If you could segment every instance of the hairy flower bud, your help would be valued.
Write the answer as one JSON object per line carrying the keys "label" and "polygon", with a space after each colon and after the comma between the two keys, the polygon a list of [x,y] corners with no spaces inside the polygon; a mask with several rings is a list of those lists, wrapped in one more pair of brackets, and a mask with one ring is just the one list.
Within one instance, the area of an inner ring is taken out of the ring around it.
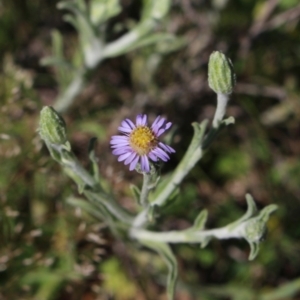
{"label": "hairy flower bud", "polygon": [[39,128],[39,132],[42,139],[51,144],[62,145],[66,143],[67,141],[66,131],[66,127],[65,123],[63,119],[52,107],[46,106],[41,110],[40,117]]}
{"label": "hairy flower bud", "polygon": [[169,0],[155,0],[157,1],[150,0],[154,2],[153,4],[152,17],[156,18],[154,19],[159,19],[159,20],[165,17],[169,10],[171,5],[171,1]]}
{"label": "hairy flower bud", "polygon": [[260,242],[264,239],[267,232],[266,222],[258,218],[253,218],[248,220],[245,229],[245,238],[249,241],[247,242],[252,242],[257,243],[255,242]]}
{"label": "hairy flower bud", "polygon": [[229,58],[228,58],[222,53],[218,51],[214,51],[210,56],[208,67],[208,82],[211,89],[218,94],[231,94],[235,83],[235,75],[233,69],[232,63]]}
{"label": "hairy flower bud", "polygon": [[96,0],[91,0],[90,3],[90,8],[91,20],[94,25],[97,26],[118,14],[121,10],[121,6],[120,5],[119,0],[102,1]]}
{"label": "hairy flower bud", "polygon": [[155,19],[156,20],[161,20],[168,14],[171,4],[171,0],[144,0],[143,11],[143,20]]}

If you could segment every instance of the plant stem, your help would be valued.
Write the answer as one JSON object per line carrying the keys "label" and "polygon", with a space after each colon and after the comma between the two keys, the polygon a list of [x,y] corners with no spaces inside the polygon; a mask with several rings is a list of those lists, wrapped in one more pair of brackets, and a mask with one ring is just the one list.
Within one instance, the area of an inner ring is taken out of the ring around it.
{"label": "plant stem", "polygon": [[79,94],[82,90],[85,84],[85,80],[84,79],[86,71],[87,70],[80,70],[74,77],[73,79],[68,86],[56,100],[54,104],[54,108],[57,112],[62,113],[64,112],[70,107],[74,100]]}
{"label": "plant stem", "polygon": [[229,95],[227,94],[217,93],[217,107],[212,124],[213,124],[213,128],[218,128],[225,114],[227,104],[229,99]]}
{"label": "plant stem", "polygon": [[143,183],[141,192],[140,197],[140,203],[145,209],[148,205],[148,196],[151,189],[150,185],[149,187],[151,180],[151,175],[146,173],[143,173]]}
{"label": "plant stem", "polygon": [[[155,205],[161,206],[168,198],[172,193],[179,185],[183,179],[199,160],[202,156],[203,152],[199,146],[195,151],[192,156],[185,155],[174,172],[170,180],[162,191],[157,197],[151,204],[152,206]],[[139,214],[134,221],[133,226],[140,227],[144,225],[147,220],[147,215],[148,211],[146,209]]]}
{"label": "plant stem", "polygon": [[107,211],[109,211],[113,217],[119,220],[125,224],[129,225],[133,222],[133,217],[124,209],[117,203],[115,201],[113,198],[99,192],[96,193],[91,191],[84,191],[85,196],[91,201],[98,203],[105,207]]}
{"label": "plant stem", "polygon": [[77,160],[73,154],[67,151],[61,150],[61,163],[65,169],[66,173],[76,182],[79,187],[89,200],[100,205],[105,207],[115,219],[120,220],[127,224],[131,224],[133,220],[132,216],[115,201],[113,197],[105,192],[104,191],[99,182],[96,181],[94,177],[89,174],[81,165]]}
{"label": "plant stem", "polygon": [[135,28],[115,41],[109,43],[105,45],[102,45],[101,53],[97,52],[93,53],[94,49],[99,49],[96,47],[92,47],[88,50],[91,51],[90,56],[95,57],[88,65],[82,67],[77,73],[67,87],[55,101],[54,107],[57,112],[62,113],[66,111],[72,104],[74,100],[79,94],[84,87],[85,83],[85,77],[88,72],[96,68],[104,59],[120,55],[129,51],[131,47],[154,28],[157,23],[151,19],[143,22]]}
{"label": "plant stem", "polygon": [[[164,204],[168,198],[176,188],[180,184],[183,179],[199,160],[202,157],[203,153],[201,146],[201,141],[203,137],[206,127],[207,123],[205,120],[201,125],[197,124],[194,124],[194,130],[195,130],[193,138],[188,149],[185,154],[183,158],[173,173],[168,183],[161,192],[151,204],[152,206],[156,205],[160,206]],[[147,221],[147,216],[148,212],[146,208],[145,210],[140,213],[136,218],[133,224],[136,227],[140,227],[144,225]]]}
{"label": "plant stem", "polygon": [[[192,140],[184,156],[174,171],[170,179],[166,185],[163,189],[157,196],[155,200],[151,202],[151,206],[162,206],[168,199],[174,191],[180,184],[185,177],[196,164],[200,160],[207,149],[215,139],[218,135],[221,130],[228,125],[234,122],[234,118],[227,118],[229,119],[219,122],[217,128],[212,127],[208,133],[204,137],[205,130],[207,125],[207,121],[205,119],[201,124],[193,123],[194,131],[194,135]],[[145,209],[137,215],[133,223],[133,227],[143,227],[147,222],[148,209]]]}
{"label": "plant stem", "polygon": [[146,230],[139,228],[132,228],[130,232],[130,236],[137,239],[153,241],[154,242],[177,243],[199,243],[203,242],[206,238],[210,238],[214,237],[218,239],[240,238],[244,237],[245,223],[242,223],[234,228],[227,226],[215,229],[207,230],[194,231],[190,229],[185,230],[181,231],[157,232]]}
{"label": "plant stem", "polygon": [[148,19],[150,20],[144,21],[142,22],[129,32],[122,36],[118,39],[104,46],[103,51],[103,57],[105,58],[114,57],[126,52],[137,42],[148,33],[155,28],[156,22],[152,19]]}

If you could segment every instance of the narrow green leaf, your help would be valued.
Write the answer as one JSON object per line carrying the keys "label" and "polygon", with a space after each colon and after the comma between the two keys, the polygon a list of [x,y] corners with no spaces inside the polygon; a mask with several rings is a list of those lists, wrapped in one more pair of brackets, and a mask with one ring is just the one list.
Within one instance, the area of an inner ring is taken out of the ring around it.
{"label": "narrow green leaf", "polygon": [[133,43],[128,47],[118,54],[128,53],[127,52],[135,50],[139,48],[148,46],[156,44],[160,44],[165,43],[169,45],[169,46],[173,44],[177,41],[177,39],[174,35],[167,33],[153,33],[139,39],[134,43]]}
{"label": "narrow green leaf", "polygon": [[248,258],[250,261],[254,259],[257,255],[259,251],[259,243],[255,242],[251,242],[249,243],[250,247],[250,253]]}
{"label": "narrow green leaf", "polygon": [[134,200],[137,202],[135,203],[139,203],[140,195],[140,189],[135,185],[131,184],[130,187],[132,193],[134,197]]}
{"label": "narrow green leaf", "polygon": [[245,214],[240,218],[236,221],[232,223],[228,226],[231,229],[233,229],[238,225],[244,222],[257,214],[257,208],[252,196],[250,194],[246,194],[247,208],[247,210]]}
{"label": "narrow green leaf", "polygon": [[67,14],[63,16],[63,20],[66,22],[70,23],[78,32],[79,30],[79,25],[77,20],[74,16],[70,14]]}
{"label": "narrow green leaf", "polygon": [[229,117],[228,118],[223,120],[222,123],[223,124],[226,126],[233,124],[235,124],[235,120],[234,117],[231,116]]}
{"label": "narrow green leaf", "polygon": [[78,184],[78,193],[81,195],[84,191],[86,187],[86,185],[84,184]]}
{"label": "narrow green leaf", "polygon": [[168,267],[167,291],[168,298],[169,300],[173,300],[174,298],[176,283],[178,275],[177,261],[168,244],[164,243],[154,242],[145,240],[141,240],[139,241],[147,247],[150,248],[159,254],[166,263]]}
{"label": "narrow green leaf", "polygon": [[100,24],[105,22],[109,19],[115,16],[121,12],[121,7],[119,3],[119,0],[109,0],[111,1],[103,0],[91,0],[90,3],[90,18],[92,22],[95,26],[99,26]]}
{"label": "narrow green leaf", "polygon": [[[165,176],[158,178],[160,179],[155,188],[149,196],[149,200],[150,204],[154,202],[157,197],[165,187],[168,183],[170,179],[172,174],[168,173],[170,174],[163,175]],[[170,195],[168,200],[171,202],[178,196],[179,192],[179,188],[175,188],[175,189],[171,195]],[[168,203],[165,204],[168,205]]]}
{"label": "narrow green leaf", "polygon": [[152,18],[155,19],[160,20],[164,18],[167,14],[170,8],[171,2],[170,0],[144,0],[143,6],[142,17],[143,20],[147,20]]}
{"label": "narrow green leaf", "polygon": [[247,204],[248,205],[246,214],[243,216],[246,220],[247,219],[253,216],[257,213],[257,208],[252,196],[250,194],[246,194],[246,198]]}
{"label": "narrow green leaf", "polygon": [[59,58],[55,56],[47,56],[49,57],[42,58],[40,62],[41,65],[44,66],[53,66],[51,65],[58,67],[64,67],[69,69],[69,71],[73,71],[72,68],[73,68],[72,65],[68,63],[68,62],[61,58]]}
{"label": "narrow green leaf", "polygon": [[76,173],[70,168],[65,164],[64,164],[64,160],[62,157],[62,165],[63,163],[64,165],[64,171],[77,185],[77,186],[79,194],[82,194],[85,190],[87,186],[80,176]]}
{"label": "narrow green leaf", "polygon": [[159,206],[157,205],[152,205],[154,206],[150,206],[147,212],[148,216],[148,219],[149,223],[153,223],[155,220],[159,215]]}
{"label": "narrow green leaf", "polygon": [[201,248],[205,248],[211,240],[213,238],[209,237],[205,237],[201,242],[200,246]]}
{"label": "narrow green leaf", "polygon": [[264,208],[260,211],[259,216],[264,222],[267,222],[270,216],[274,211],[278,209],[278,206],[274,204],[270,204],[272,205],[269,205]]}
{"label": "narrow green leaf", "polygon": [[87,12],[87,5],[85,1],[83,0],[78,0],[74,1],[77,3],[79,9],[84,12]]}
{"label": "narrow green leaf", "polygon": [[62,58],[64,57],[63,52],[63,38],[61,34],[58,30],[53,30],[51,33],[52,43],[52,47],[53,55],[58,58]]}
{"label": "narrow green leaf", "polygon": [[66,202],[74,207],[82,208],[81,209],[95,217],[96,219],[101,220],[105,220],[105,210],[103,209],[98,205],[97,204],[97,208],[95,204],[90,203],[87,201],[83,199],[73,197],[69,197]]}
{"label": "narrow green leaf", "polygon": [[202,210],[198,215],[194,222],[193,226],[192,228],[196,230],[202,230],[205,226],[205,224],[207,220],[208,214],[207,210]]}
{"label": "narrow green leaf", "polygon": [[99,182],[100,176],[99,174],[98,161],[95,154],[95,148],[97,141],[97,137],[96,139],[95,137],[90,139],[88,147],[89,158],[91,162],[92,166],[92,174],[96,182]]}
{"label": "narrow green leaf", "polygon": [[196,148],[200,146],[203,140],[206,129],[208,124],[208,120],[203,120],[200,124],[195,122],[193,123],[192,124],[192,125],[194,129],[194,135],[188,151],[191,151],[192,154]]}
{"label": "narrow green leaf", "polygon": [[45,143],[49,151],[52,158],[57,162],[61,164],[62,160],[61,162],[61,156],[59,152],[55,149],[54,149],[52,145],[46,141],[45,142]]}
{"label": "narrow green leaf", "polygon": [[276,288],[270,291],[268,291],[262,294],[260,300],[273,300],[292,299],[300,290],[300,277],[296,279],[291,281],[283,284]]}

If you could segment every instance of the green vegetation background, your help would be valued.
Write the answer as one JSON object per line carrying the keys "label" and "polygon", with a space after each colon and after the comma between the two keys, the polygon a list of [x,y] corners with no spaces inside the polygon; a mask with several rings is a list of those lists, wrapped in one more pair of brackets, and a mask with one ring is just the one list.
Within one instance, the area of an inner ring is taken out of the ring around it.
{"label": "green vegetation background", "polygon": [[[120,202],[129,209],[135,209],[129,188],[130,183],[140,184],[142,178],[137,174],[129,171],[112,156],[109,147],[110,136],[116,133],[119,122],[125,117],[133,118],[137,113],[144,112],[152,116],[163,114],[176,125],[176,134],[172,145],[177,152],[163,170],[164,174],[171,171],[184,153],[192,134],[191,122],[213,117],[216,99],[207,86],[207,61],[212,50],[221,50],[232,59],[237,77],[237,84],[226,114],[235,116],[236,124],[223,133],[204,158],[185,181],[175,205],[169,208],[161,222],[164,230],[186,228],[201,208],[209,209],[209,227],[221,226],[239,217],[245,209],[244,193],[251,192],[260,207],[273,203],[279,204],[279,209],[269,220],[269,233],[256,259],[250,263],[247,259],[249,251],[246,241],[212,241],[204,250],[196,246],[178,245],[172,246],[179,262],[179,280],[176,299],[300,299],[300,108],[300,7],[297,0],[261,0],[209,1],[175,0],[167,20],[161,26],[184,40],[178,45],[160,45],[143,48],[117,58],[107,60],[90,75],[89,83],[68,112],[64,114],[72,147],[82,162],[87,164],[87,143],[91,137],[98,137],[97,153],[101,173],[111,185]],[[56,9],[56,1],[44,0],[0,0],[0,299],[164,299],[164,265],[158,257],[127,242],[116,240],[102,223],[68,204],[69,197],[79,197],[75,186],[61,171],[60,167],[52,160],[36,132],[39,112],[44,105],[51,105],[57,94],[57,84],[53,69],[42,67],[39,60],[51,53],[51,31],[56,28],[64,35],[66,55],[71,55],[77,44],[75,29],[63,21],[63,12]],[[121,24],[124,31],[139,17],[140,1],[121,1],[124,11],[108,23],[108,32],[113,37],[123,32],[114,30]],[[269,297],[262,296],[264,292],[269,292]]]}

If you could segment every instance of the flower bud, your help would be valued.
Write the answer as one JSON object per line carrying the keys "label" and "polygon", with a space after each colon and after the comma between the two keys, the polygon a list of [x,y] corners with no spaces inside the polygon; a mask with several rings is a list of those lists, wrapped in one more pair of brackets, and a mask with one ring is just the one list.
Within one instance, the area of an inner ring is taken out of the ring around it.
{"label": "flower bud", "polygon": [[262,220],[261,219],[256,217],[248,220],[245,226],[245,238],[246,238],[248,242],[254,242],[252,243],[260,242],[265,238],[267,231],[266,223]]}
{"label": "flower bud", "polygon": [[233,69],[232,63],[229,58],[228,58],[222,53],[218,51],[214,51],[210,56],[208,67],[208,82],[210,87],[215,93],[220,94],[231,94],[235,83],[235,75]]}
{"label": "flower bud", "polygon": [[168,12],[170,8],[171,4],[171,1],[169,0],[155,0],[157,1],[150,0],[154,2],[153,5],[152,13],[152,17],[159,20],[164,18]]}
{"label": "flower bud", "polygon": [[144,0],[143,11],[143,20],[155,19],[156,20],[162,20],[168,13],[170,9],[171,4],[171,0]]}
{"label": "flower bud", "polygon": [[39,133],[42,139],[47,142],[51,144],[62,145],[66,143],[67,142],[66,129],[66,125],[63,119],[53,108],[49,106],[45,106],[40,112]]}
{"label": "flower bud", "polygon": [[97,0],[91,0],[90,3],[90,8],[91,20],[94,25],[97,26],[118,14],[121,10],[121,6],[119,2],[119,0],[101,1]]}

